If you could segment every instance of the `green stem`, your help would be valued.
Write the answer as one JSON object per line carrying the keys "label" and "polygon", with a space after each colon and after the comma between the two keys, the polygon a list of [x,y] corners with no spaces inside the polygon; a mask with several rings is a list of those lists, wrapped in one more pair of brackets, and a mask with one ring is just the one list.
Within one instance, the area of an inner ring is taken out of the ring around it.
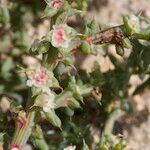
{"label": "green stem", "polygon": [[132,35],[134,36],[132,37],[136,37],[135,38],[149,41],[150,39],[150,34],[148,33],[143,34],[145,33],[136,33]]}
{"label": "green stem", "polygon": [[100,140],[99,148],[102,149],[102,148],[105,143],[105,136],[109,136],[111,139],[112,135],[112,131],[114,126],[114,123],[116,119],[118,116],[119,109],[115,108],[117,109],[112,110],[112,111],[109,116],[109,117],[106,122],[103,130],[100,136],[101,137]]}
{"label": "green stem", "polygon": [[114,109],[114,111],[113,109],[107,121],[106,122],[104,130],[104,134],[107,135],[111,135],[112,134],[113,126],[114,128],[114,123],[116,119],[118,116],[119,109],[118,111],[118,109]]}
{"label": "green stem", "polygon": [[18,145],[20,149],[21,148],[22,148],[27,141],[30,135],[31,135],[31,131],[34,123],[35,112],[29,112],[27,116],[25,125],[21,128],[17,126],[15,131],[13,139],[11,143],[11,146],[16,145]]}
{"label": "green stem", "polygon": [[119,42],[117,38],[115,38],[116,36],[120,38],[119,40],[123,38],[124,30],[123,32],[124,28],[123,25],[119,25],[121,26],[117,26],[109,28],[105,30],[103,30],[99,33],[93,36],[91,36],[93,44],[97,44],[112,43],[116,43],[116,45],[118,41]]}
{"label": "green stem", "polygon": [[39,150],[49,150],[48,144],[46,142],[44,138],[44,136],[42,130],[40,126],[36,125],[33,129],[32,131],[32,135],[30,136],[32,136],[32,140],[31,140],[34,144]]}

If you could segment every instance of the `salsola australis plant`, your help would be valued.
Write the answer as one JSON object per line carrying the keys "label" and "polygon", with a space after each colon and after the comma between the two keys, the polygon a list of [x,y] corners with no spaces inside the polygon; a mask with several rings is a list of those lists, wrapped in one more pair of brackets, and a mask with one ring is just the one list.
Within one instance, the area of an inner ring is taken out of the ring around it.
{"label": "salsola australis plant", "polygon": [[[150,53],[149,49],[150,33],[149,19],[133,15],[123,17],[123,22],[121,25],[112,27],[105,29],[100,29],[99,25],[94,20],[88,21],[85,18],[85,11],[87,7],[87,1],[59,0],[46,0],[42,3],[36,2],[30,4],[32,8],[28,6],[26,1],[23,3],[19,1],[0,5],[0,27],[4,30],[0,33],[3,37],[3,46],[12,49],[11,53],[3,52],[1,56],[3,60],[1,67],[2,68],[1,75],[2,86],[0,88],[0,92],[2,99],[9,97],[9,106],[7,111],[1,111],[0,116],[0,139],[6,149],[15,150],[21,150],[27,142],[31,144],[36,148],[43,150],[73,150],[78,149],[86,150],[90,149],[99,150],[105,150],[109,149],[116,150],[121,150],[125,148],[126,144],[124,140],[113,136],[112,131],[117,114],[121,109],[131,113],[132,109],[131,105],[128,100],[128,85],[131,74],[137,74],[142,77],[150,73]],[[97,55],[101,49],[97,46],[102,45],[114,44],[116,48],[116,54],[124,58],[124,62],[119,62],[116,57],[106,51],[105,52],[114,66],[114,69],[103,73],[97,63],[90,73],[75,65],[78,60],[75,56],[82,53],[83,56],[92,55]],[[28,48],[25,32],[23,26],[23,22],[32,14],[32,19],[39,20],[38,11],[42,13],[43,9],[39,7],[41,5],[46,7],[41,18],[50,20],[50,28],[48,33],[40,39],[36,39],[31,46],[29,51],[24,50]],[[36,58],[38,63],[35,68],[29,68],[23,65],[20,61],[21,54],[25,54]],[[141,92],[142,88],[147,86],[149,82],[149,77],[142,85],[135,90],[134,94]],[[128,57],[124,57],[125,51],[130,50],[132,51]],[[141,22],[145,22],[145,28],[141,27]],[[114,99],[117,99],[120,103],[115,105]],[[95,129],[97,134],[92,136]],[[20,68],[16,71],[14,71],[15,68]],[[19,100],[21,96],[23,100]],[[6,40],[10,41],[5,43]],[[16,94],[20,92],[20,95]]]}

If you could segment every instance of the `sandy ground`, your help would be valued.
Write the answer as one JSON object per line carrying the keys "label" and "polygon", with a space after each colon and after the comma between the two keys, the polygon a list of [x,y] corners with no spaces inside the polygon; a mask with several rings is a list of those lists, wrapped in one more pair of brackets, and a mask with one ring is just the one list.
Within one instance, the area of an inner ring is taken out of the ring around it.
{"label": "sandy ground", "polygon": [[[118,120],[120,128],[121,126],[121,131],[124,136],[127,137],[128,141],[128,145],[126,149],[127,150],[150,150],[150,90],[145,90],[143,94],[139,95],[135,95],[132,99],[132,103],[134,104],[136,113],[135,116],[131,117],[123,115]],[[126,14],[139,14],[141,11],[145,16],[150,17],[150,0],[93,0],[88,13],[88,17],[90,18],[92,17],[103,26],[108,25],[106,26],[111,26],[115,25],[123,23],[122,22],[122,16]],[[132,76],[130,82],[132,85],[131,93],[135,87],[141,83],[140,79],[136,76]],[[107,69],[111,69],[111,65],[109,64],[109,60],[103,60],[102,58],[102,61],[100,65],[104,66],[105,63],[105,67],[103,71],[107,71]],[[96,58],[92,56],[89,59],[89,57],[84,61],[89,62]],[[113,52],[114,47],[112,45],[111,48]],[[85,62],[83,65],[83,67],[86,66]]]}

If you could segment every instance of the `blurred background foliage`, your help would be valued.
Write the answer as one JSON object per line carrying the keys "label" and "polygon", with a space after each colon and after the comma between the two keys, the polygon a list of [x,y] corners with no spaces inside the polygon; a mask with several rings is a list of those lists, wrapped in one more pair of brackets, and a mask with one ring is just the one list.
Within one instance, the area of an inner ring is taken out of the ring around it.
{"label": "blurred background foliage", "polygon": [[[119,132],[117,132],[115,138],[113,133],[114,125],[120,111],[126,112],[128,114],[133,115],[135,112],[131,101],[134,94],[138,94],[144,91],[144,89],[150,87],[150,79],[149,75],[150,71],[150,43],[146,41],[146,43],[133,39],[132,44],[133,48],[128,57],[124,57],[122,62],[114,55],[108,51],[108,47],[106,46],[101,47],[99,52],[104,58],[108,57],[115,68],[107,71],[103,72],[97,61],[94,65],[90,72],[78,65],[79,70],[75,78],[85,84],[91,85],[93,88],[92,94],[84,97],[84,103],[81,108],[77,109],[73,112],[72,110],[65,108],[61,108],[56,111],[62,122],[62,131],[42,120],[38,120],[43,130],[43,134],[51,150],[55,150],[62,149],[69,144],[76,145],[80,150],[85,140],[90,149],[105,149],[120,150],[124,148],[126,144],[125,140],[118,136]],[[35,56],[28,55],[29,49],[35,37],[41,37],[43,34],[41,30],[47,30],[48,26],[45,18],[43,12],[46,6],[44,1],[40,0],[21,0],[2,0],[0,3],[0,97],[1,101],[5,99],[8,101],[14,100],[25,106],[28,90],[25,84],[26,78],[20,75],[19,68],[20,66],[24,67],[28,67],[32,61],[36,61]],[[1,108],[0,113],[0,132],[5,133],[4,136],[5,146],[12,136],[14,129],[14,123],[8,111],[6,111]],[[134,90],[133,95],[129,95],[130,82],[129,81],[132,74],[139,76],[143,83]],[[92,2],[89,0],[82,1],[78,0],[74,3],[75,7],[81,10],[88,10],[88,5]],[[39,144],[35,137],[34,132],[33,135],[30,139],[29,143],[35,148]],[[80,54],[74,56],[77,63],[79,60],[78,55],[81,55],[84,59],[79,63],[82,64],[87,55],[78,53]],[[61,79],[57,79],[62,82],[62,86],[66,86],[70,80],[65,78],[65,80]],[[73,24],[80,29],[80,24],[77,20],[73,21],[72,20],[68,23]],[[56,76],[59,69],[61,68],[56,68],[55,70]],[[1,135],[0,133],[0,140],[2,140]],[[149,30],[145,31],[150,33]],[[43,28],[40,27],[41,24]]]}

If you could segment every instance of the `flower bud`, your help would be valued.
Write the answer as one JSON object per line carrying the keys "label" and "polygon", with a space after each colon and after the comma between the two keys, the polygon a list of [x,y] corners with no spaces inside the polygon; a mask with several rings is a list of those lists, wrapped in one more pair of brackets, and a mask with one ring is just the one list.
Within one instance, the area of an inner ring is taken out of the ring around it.
{"label": "flower bud", "polygon": [[50,3],[50,7],[54,9],[58,9],[63,5],[64,1],[65,0],[52,0]]}
{"label": "flower bud", "polygon": [[121,56],[125,55],[124,54],[124,50],[122,46],[118,45],[116,45],[116,53]]}
{"label": "flower bud", "polygon": [[65,1],[63,0],[46,0],[48,5],[47,6],[45,9],[45,15],[49,17],[51,17],[57,14],[61,9],[64,5]]}

